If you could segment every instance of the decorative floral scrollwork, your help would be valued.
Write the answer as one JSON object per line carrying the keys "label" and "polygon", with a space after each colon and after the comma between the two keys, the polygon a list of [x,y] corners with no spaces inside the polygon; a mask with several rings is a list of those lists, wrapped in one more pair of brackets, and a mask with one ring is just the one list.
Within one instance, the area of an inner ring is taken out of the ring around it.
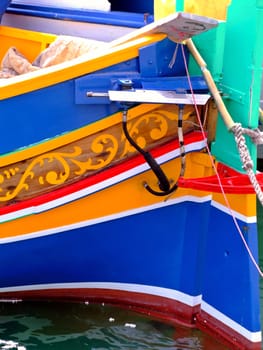
{"label": "decorative floral scrollwork", "polygon": [[55,152],[45,154],[40,160],[39,157],[35,160],[39,159],[39,163],[43,166],[44,166],[44,159],[46,159],[48,163],[54,162],[55,161],[59,163],[62,168],[59,172],[55,171],[56,170],[51,170],[46,173],[45,176],[39,176],[38,180],[41,185],[42,185],[46,182],[51,185],[59,185],[64,183],[68,178],[70,174],[70,167],[67,161],[66,160],[68,157],[69,161],[73,157],[79,156],[82,152],[81,148],[79,147],[74,147],[74,152],[70,153],[71,154]]}
{"label": "decorative floral scrollwork", "polygon": [[[73,143],[65,145],[53,151],[39,155],[34,158],[19,162],[12,167],[4,167],[0,173],[0,202],[14,201],[34,197],[42,193],[48,192],[72,182],[77,181],[82,177],[92,174],[133,154],[135,150],[126,139],[122,131],[121,124],[114,124],[106,130],[101,130],[96,133],[77,140]],[[176,127],[177,111],[175,107],[166,106],[160,107],[146,112],[145,114],[131,118],[127,125],[129,133],[138,145],[142,148],[151,147],[156,144],[159,144],[159,140],[165,140],[174,136],[176,132]]]}
{"label": "decorative floral scrollwork", "polygon": [[[139,118],[134,121],[136,122],[130,122],[127,124],[129,133],[133,138],[136,143],[142,148],[145,148],[146,145],[149,144],[149,138],[152,140],[158,140],[166,136],[167,132],[169,128],[169,120],[174,120],[178,116],[174,113],[165,114],[160,111],[153,111],[152,113],[146,114]],[[135,150],[128,141],[126,141],[122,156],[125,156],[126,154],[135,152]]]}
{"label": "decorative floral scrollwork", "polygon": [[[37,180],[38,184],[41,186],[47,185],[56,186],[63,185],[70,177],[83,175],[85,172],[90,171],[98,170],[110,164],[116,155],[118,148],[118,140],[113,136],[109,134],[104,134],[96,137],[92,142],[89,149],[84,152],[81,147],[75,145],[72,152],[50,152],[39,156],[32,160],[30,164],[26,167],[25,172],[18,168],[5,170],[0,175],[0,184],[5,185],[5,189],[0,186],[0,202],[9,201],[15,198],[21,192],[30,190],[30,184],[33,188],[33,182]],[[8,183],[12,176],[14,177],[14,175],[20,176],[19,178],[13,179],[12,183]],[[82,158],[87,158],[87,154],[90,155],[88,159],[82,160]]]}
{"label": "decorative floral scrollwork", "polygon": [[[78,166],[79,170],[75,170],[75,175],[82,175],[87,171],[94,170],[98,170],[110,164],[116,155],[118,150],[118,140],[113,135],[107,134],[103,134],[95,138],[91,144],[90,148],[93,153],[91,157],[90,157],[85,161],[80,161],[72,159],[71,160],[74,164]],[[99,155],[99,158],[93,155],[95,154]]]}
{"label": "decorative floral scrollwork", "polygon": [[[6,201],[10,200],[14,198],[21,192],[29,189],[29,182],[33,180],[36,176],[34,169],[38,168],[37,167],[46,169],[46,163],[60,162],[59,163],[62,169],[58,172],[50,170],[44,175],[46,176],[40,175],[38,178],[38,183],[42,185],[46,182],[52,185],[57,185],[65,182],[68,177],[70,172],[70,167],[65,159],[75,157],[82,153],[80,147],[75,147],[73,152],[69,153],[50,152],[40,156],[36,157],[29,165],[23,173],[17,185],[11,190],[7,190],[4,195],[0,196],[0,201]],[[0,184],[5,183],[4,177],[1,173],[0,178]],[[0,188],[0,193],[4,192],[3,188]]]}

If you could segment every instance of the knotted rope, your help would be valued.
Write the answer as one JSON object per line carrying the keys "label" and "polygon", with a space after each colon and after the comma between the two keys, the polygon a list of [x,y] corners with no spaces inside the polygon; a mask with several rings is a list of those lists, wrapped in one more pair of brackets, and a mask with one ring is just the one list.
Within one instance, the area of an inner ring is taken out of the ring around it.
{"label": "knotted rope", "polygon": [[246,144],[246,141],[244,135],[245,134],[249,136],[255,144],[259,144],[263,143],[263,133],[258,129],[252,130],[243,128],[240,123],[235,123],[231,130],[233,132],[240,156],[242,163],[242,167],[246,172],[248,176],[258,198],[263,207],[263,193],[255,175],[253,169],[253,162],[250,156],[250,154]]}
{"label": "knotted rope", "polygon": [[251,138],[253,143],[257,145],[263,144],[263,132],[259,131],[261,130],[257,128],[256,129],[252,129],[244,128],[242,126],[242,133],[247,135]]}

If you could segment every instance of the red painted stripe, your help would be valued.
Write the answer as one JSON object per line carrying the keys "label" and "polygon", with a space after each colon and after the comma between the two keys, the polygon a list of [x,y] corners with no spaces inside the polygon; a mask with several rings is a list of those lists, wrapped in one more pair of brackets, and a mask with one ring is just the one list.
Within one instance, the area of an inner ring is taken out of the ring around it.
{"label": "red painted stripe", "polygon": [[195,306],[193,307],[169,298],[143,293],[133,292],[118,290],[94,288],[68,288],[64,289],[49,289],[41,290],[21,291],[0,293],[0,299],[9,300],[20,300],[41,301],[50,300],[54,301],[87,302],[107,303],[125,307],[142,313],[146,313],[147,315],[171,322],[175,322],[188,327],[193,327],[193,324],[196,313],[200,310],[200,305]]}
{"label": "red painted stripe", "polygon": [[[40,205],[73,193],[106,180],[145,163],[144,159],[141,155],[137,155],[132,158],[128,160],[96,174],[92,175],[85,179],[64,187],[43,195],[18,203],[12,204],[12,205],[0,208],[0,215],[1,215],[31,207]],[[151,151],[151,153],[155,158],[163,155],[179,148],[179,144],[178,140],[173,140],[165,145],[158,147]],[[199,142],[203,140],[202,134],[199,132],[193,132],[185,135],[185,145],[188,145],[192,143]]]}
{"label": "red painted stripe", "polygon": [[[220,178],[221,184],[223,188],[225,193],[236,194],[252,194],[256,192],[250,181],[249,177],[245,174],[241,174],[230,168],[220,163],[218,167],[218,171]],[[211,177],[194,178],[190,178],[186,179],[182,178],[178,180],[178,186],[184,188],[190,188],[195,190],[212,192],[215,193],[221,193],[222,191],[221,187],[218,180],[217,176],[209,176]],[[259,184],[263,191],[263,172],[256,175]]]}
{"label": "red painted stripe", "polygon": [[[216,340],[234,350],[261,350],[261,342],[254,343],[245,338],[232,329],[200,309],[200,305],[192,307],[174,300],[168,298],[142,293],[117,290],[92,288],[77,288],[75,289],[52,289],[27,291],[7,292],[0,294],[0,299],[9,300],[18,300],[43,301],[51,300],[55,301],[105,303],[129,309],[170,324],[199,329],[205,333],[211,335],[212,339]],[[216,350],[214,341],[207,337],[205,348]],[[212,348],[208,346],[211,343]]]}
{"label": "red painted stripe", "polygon": [[215,336],[221,342],[228,346],[234,350],[261,350],[261,342],[254,343],[250,341],[246,338],[232,329],[228,327],[223,323],[213,317],[202,310],[196,316],[196,323],[197,327],[205,333],[209,334],[214,337]]}

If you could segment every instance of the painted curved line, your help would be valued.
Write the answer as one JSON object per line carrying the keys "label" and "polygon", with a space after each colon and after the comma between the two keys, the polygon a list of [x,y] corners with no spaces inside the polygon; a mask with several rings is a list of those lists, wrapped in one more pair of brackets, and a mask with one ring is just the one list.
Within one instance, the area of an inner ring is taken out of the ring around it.
{"label": "painted curved line", "polygon": [[252,332],[242,326],[213,307],[204,301],[202,301],[201,304],[201,309],[203,310],[214,318],[226,325],[250,341],[255,343],[260,342],[261,342],[262,338],[261,331],[256,332]]}
{"label": "painted curved line", "polygon": [[[150,169],[149,165],[142,160],[140,164],[132,168],[113,176],[109,171],[108,178],[84,188],[61,196],[50,201],[50,195],[45,196],[42,203],[35,201],[37,200],[27,201],[28,205],[21,209],[16,209],[20,207],[16,207],[14,204],[13,208],[17,208],[12,210],[12,207],[4,207],[2,212],[5,210],[10,210],[10,212],[0,215],[0,223],[1,223],[19,218],[29,215],[36,214],[61,206],[84,197],[102,190],[119,183],[144,172]],[[167,162],[172,159],[176,158],[180,155],[180,151],[178,148],[156,158],[157,162],[160,164]],[[186,153],[190,152],[195,151],[202,149],[205,145],[205,140],[195,142],[191,143],[185,146]],[[52,194],[52,198],[54,198],[54,194]],[[57,193],[62,193],[58,191]]]}
{"label": "painted curved line", "polygon": [[132,210],[127,210],[119,213],[93,219],[91,219],[71,224],[50,229],[42,230],[37,232],[33,232],[28,234],[24,234],[20,236],[16,236],[4,238],[0,238],[0,244],[4,244],[14,242],[30,239],[32,239],[55,234],[75,229],[77,229],[102,223],[105,222],[120,219],[129,216],[134,215],[153,210],[169,206],[186,202],[204,203],[210,201],[211,201],[211,195],[202,197],[188,196],[183,196],[176,199],[171,200],[163,202],[155,203],[157,204],[137,208]]}

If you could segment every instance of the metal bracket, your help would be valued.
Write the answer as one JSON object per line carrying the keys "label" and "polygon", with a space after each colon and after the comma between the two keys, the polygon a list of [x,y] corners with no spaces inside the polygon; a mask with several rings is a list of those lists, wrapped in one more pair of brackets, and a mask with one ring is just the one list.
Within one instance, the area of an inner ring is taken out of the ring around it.
{"label": "metal bracket", "polygon": [[218,85],[220,90],[221,91],[223,92],[223,96],[221,96],[225,99],[229,99],[241,104],[244,104],[245,93],[234,89],[228,86],[221,84]]}
{"label": "metal bracket", "polygon": [[151,103],[174,104],[191,105],[195,104],[200,105],[205,105],[211,96],[207,94],[193,94],[195,95],[189,94],[177,93],[174,91],[145,90],[141,89],[135,90],[131,89],[132,90],[128,90],[120,91],[112,90],[108,91],[109,99],[112,101],[138,103]]}

